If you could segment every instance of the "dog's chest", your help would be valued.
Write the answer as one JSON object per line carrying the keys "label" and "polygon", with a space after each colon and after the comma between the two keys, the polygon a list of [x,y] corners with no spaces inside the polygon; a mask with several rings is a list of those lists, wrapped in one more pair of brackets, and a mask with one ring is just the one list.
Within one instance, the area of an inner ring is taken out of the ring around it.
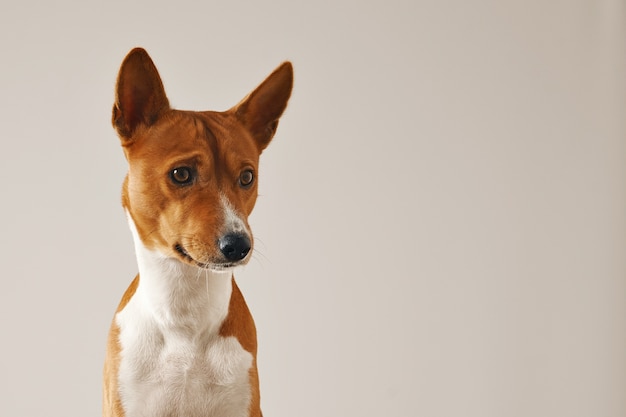
{"label": "dog's chest", "polygon": [[126,411],[126,417],[159,417],[182,416],[188,417],[229,416],[247,416],[251,397],[249,375],[253,360],[251,354],[243,349],[235,337],[223,337],[216,333],[192,336],[184,333],[165,331],[148,317],[137,314],[131,302],[125,310],[119,314],[121,353],[119,373],[119,385],[122,402]]}

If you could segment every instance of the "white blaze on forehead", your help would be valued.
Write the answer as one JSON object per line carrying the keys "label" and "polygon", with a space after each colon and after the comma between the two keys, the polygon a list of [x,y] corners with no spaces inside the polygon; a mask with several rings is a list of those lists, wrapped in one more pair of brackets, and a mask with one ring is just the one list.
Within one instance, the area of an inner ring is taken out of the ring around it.
{"label": "white blaze on forehead", "polygon": [[222,194],[220,198],[224,215],[224,220],[223,229],[224,233],[237,233],[235,232],[244,233],[249,236],[250,233],[241,217],[235,210],[226,197]]}

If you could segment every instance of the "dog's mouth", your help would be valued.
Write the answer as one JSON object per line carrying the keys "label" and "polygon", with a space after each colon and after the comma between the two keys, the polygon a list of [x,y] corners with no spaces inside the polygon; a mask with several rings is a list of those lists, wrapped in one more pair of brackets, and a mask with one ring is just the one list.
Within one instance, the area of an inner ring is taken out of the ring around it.
{"label": "dog's mouth", "polygon": [[225,271],[233,268],[241,264],[241,262],[200,262],[193,258],[185,249],[180,243],[176,243],[173,247],[177,254],[179,254],[182,259],[189,263],[201,268],[216,271]]}

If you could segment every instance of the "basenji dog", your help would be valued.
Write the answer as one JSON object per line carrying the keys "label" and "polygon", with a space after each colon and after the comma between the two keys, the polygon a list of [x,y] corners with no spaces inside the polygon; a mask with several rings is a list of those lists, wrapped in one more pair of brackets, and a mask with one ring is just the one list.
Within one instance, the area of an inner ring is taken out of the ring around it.
{"label": "basenji dog", "polygon": [[259,383],[256,361],[257,344],[255,323],[233,276],[233,268],[245,264],[252,255],[253,239],[248,220],[257,198],[259,157],[274,135],[291,93],[293,81],[292,64],[284,62],[241,102],[228,111],[180,111],[171,108],[157,69],[145,50],[136,47],[125,57],[118,74],[112,120],[129,166],[122,190],[122,201],[133,237],[139,272],[123,296],[114,317],[109,333],[104,370],[103,395],[103,417],[261,417]]}

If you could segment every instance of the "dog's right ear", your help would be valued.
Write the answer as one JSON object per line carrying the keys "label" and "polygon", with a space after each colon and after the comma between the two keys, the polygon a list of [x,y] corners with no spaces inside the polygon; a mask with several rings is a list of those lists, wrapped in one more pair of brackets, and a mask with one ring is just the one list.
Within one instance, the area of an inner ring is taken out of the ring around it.
{"label": "dog's right ear", "polygon": [[135,48],[128,53],[122,64],[118,75],[116,89],[116,96],[112,114],[112,123],[123,142],[129,140],[139,125],[149,126],[155,122],[161,114],[169,109],[169,102],[166,96],[161,79],[153,62],[145,50],[141,48]]}

